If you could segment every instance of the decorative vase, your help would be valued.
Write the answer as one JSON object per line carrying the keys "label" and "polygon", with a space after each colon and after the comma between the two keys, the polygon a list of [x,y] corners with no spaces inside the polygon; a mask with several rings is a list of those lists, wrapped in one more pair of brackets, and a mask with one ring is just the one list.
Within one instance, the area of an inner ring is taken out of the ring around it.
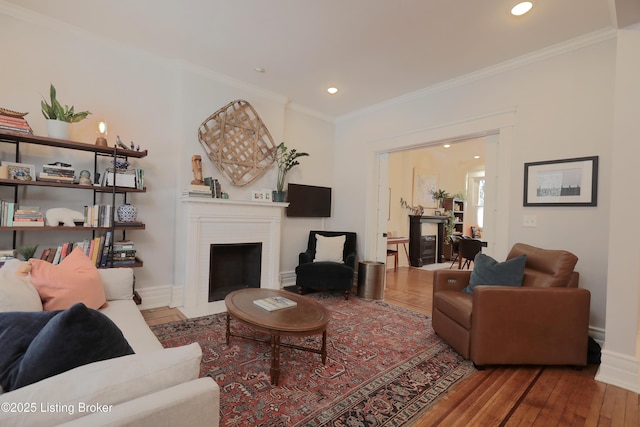
{"label": "decorative vase", "polygon": [[285,191],[273,191],[272,194],[272,201],[275,202],[285,202],[286,200],[287,192]]}
{"label": "decorative vase", "polygon": [[46,120],[47,130],[48,136],[51,138],[67,140],[69,139],[69,131],[70,123],[58,120],[51,120]]}
{"label": "decorative vase", "polygon": [[117,208],[118,222],[134,222],[136,221],[138,209],[134,205],[127,203]]}

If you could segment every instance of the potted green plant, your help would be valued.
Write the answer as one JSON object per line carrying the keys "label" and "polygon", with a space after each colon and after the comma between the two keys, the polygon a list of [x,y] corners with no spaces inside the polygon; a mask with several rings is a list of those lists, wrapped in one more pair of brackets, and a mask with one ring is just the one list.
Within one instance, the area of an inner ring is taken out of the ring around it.
{"label": "potted green plant", "polygon": [[86,119],[91,112],[87,111],[75,112],[74,106],[63,105],[58,101],[55,87],[51,83],[50,88],[50,103],[43,99],[41,105],[43,115],[47,121],[47,129],[49,137],[60,139],[68,139],[69,128],[69,124],[77,122]]}
{"label": "potted green plant", "polygon": [[286,200],[286,191],[284,191],[284,186],[286,175],[294,166],[299,165],[299,161],[297,159],[304,156],[309,156],[309,154],[305,152],[299,152],[295,149],[289,150],[282,141],[276,148],[276,161],[278,169],[276,191],[273,192],[273,202],[281,202]]}
{"label": "potted green plant", "polygon": [[22,256],[25,261],[27,261],[32,258],[33,258],[38,247],[38,245],[34,245],[36,246],[24,246],[18,249],[18,253]]}
{"label": "potted green plant", "polygon": [[432,194],[432,199],[437,202],[438,206],[438,208],[442,208],[443,206],[444,199],[445,199],[450,196],[449,195],[445,190],[440,189],[438,190],[432,189],[430,192],[431,196]]}

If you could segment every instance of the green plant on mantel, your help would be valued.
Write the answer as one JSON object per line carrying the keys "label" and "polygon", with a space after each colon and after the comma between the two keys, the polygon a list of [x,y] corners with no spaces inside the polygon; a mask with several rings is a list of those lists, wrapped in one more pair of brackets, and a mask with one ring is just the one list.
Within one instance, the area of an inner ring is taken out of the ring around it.
{"label": "green plant on mantel", "polygon": [[55,87],[51,83],[50,88],[50,104],[43,99],[41,103],[42,112],[45,118],[49,120],[57,120],[70,123],[74,123],[85,119],[92,113],[88,111],[76,112],[74,110],[74,106],[69,107],[68,105],[62,106],[58,100]]}
{"label": "green plant on mantel", "polygon": [[286,175],[294,166],[299,165],[299,161],[297,159],[304,156],[309,156],[309,154],[305,152],[299,152],[295,149],[289,150],[282,141],[276,148],[276,161],[278,168],[277,186],[276,187],[278,192],[283,192]]}
{"label": "green plant on mantel", "polygon": [[437,190],[433,189],[429,191],[432,196],[433,200],[437,201],[438,202],[438,206],[439,208],[443,207],[443,203],[445,198],[449,197],[449,193],[442,189]]}

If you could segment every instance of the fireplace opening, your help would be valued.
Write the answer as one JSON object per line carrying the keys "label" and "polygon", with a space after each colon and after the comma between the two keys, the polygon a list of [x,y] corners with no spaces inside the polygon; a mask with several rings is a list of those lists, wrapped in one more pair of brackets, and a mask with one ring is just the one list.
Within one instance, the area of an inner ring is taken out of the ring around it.
{"label": "fireplace opening", "polygon": [[239,244],[211,244],[210,247],[209,289],[208,302],[223,300],[227,294],[235,290],[246,288],[260,288],[261,266],[262,243],[243,243]]}

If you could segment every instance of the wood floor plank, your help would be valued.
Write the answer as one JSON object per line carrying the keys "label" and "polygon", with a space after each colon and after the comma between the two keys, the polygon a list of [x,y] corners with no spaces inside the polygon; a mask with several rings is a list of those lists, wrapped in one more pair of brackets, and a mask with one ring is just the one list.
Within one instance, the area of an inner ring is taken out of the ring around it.
{"label": "wood floor plank", "polygon": [[632,425],[636,426],[640,425],[639,406],[639,395],[635,393],[628,391],[627,393],[626,391],[627,399],[625,410],[625,420],[624,418],[625,425]]}

